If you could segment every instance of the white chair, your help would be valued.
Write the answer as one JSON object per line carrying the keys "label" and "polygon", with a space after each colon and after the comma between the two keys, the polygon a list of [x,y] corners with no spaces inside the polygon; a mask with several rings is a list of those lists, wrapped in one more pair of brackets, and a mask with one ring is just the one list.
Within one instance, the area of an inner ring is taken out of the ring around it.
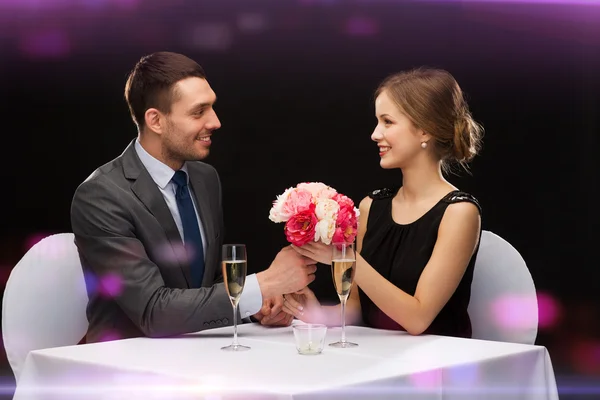
{"label": "white chair", "polygon": [[487,340],[510,342],[534,345],[538,329],[538,306],[535,285],[525,262],[517,250],[509,243],[498,235],[488,231],[483,231],[478,255],[475,263],[470,302],[468,309],[472,324],[473,338]]}
{"label": "white chair", "polygon": [[61,233],[44,238],[30,249],[12,270],[5,288],[2,307],[2,334],[7,357],[17,381],[28,353],[33,350],[77,344],[87,332],[88,322],[86,316],[86,309],[88,298],[82,269],[72,233]]}

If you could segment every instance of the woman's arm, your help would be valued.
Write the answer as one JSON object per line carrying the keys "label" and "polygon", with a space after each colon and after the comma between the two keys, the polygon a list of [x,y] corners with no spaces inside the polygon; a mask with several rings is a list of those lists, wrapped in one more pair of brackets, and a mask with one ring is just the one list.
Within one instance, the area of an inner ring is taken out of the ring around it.
{"label": "woman's arm", "polygon": [[429,326],[456,290],[464,274],[478,242],[481,222],[478,207],[466,201],[449,205],[443,217],[438,230],[438,237],[431,257],[423,271],[417,285],[414,297],[401,290],[382,276],[359,255],[357,259],[357,268],[355,281],[370,299],[387,315],[403,327],[409,333],[415,335],[423,333]]}

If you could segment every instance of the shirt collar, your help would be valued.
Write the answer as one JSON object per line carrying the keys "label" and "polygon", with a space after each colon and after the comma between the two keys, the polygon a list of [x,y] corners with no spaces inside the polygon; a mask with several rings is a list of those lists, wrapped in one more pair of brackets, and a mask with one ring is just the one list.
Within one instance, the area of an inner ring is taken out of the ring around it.
{"label": "shirt collar", "polygon": [[[138,139],[135,140],[135,150],[142,163],[149,173],[152,178],[159,187],[163,190],[170,183],[175,173],[173,169],[151,155],[143,148]],[[188,171],[186,163],[185,162],[181,169],[181,170],[185,171],[187,176]],[[188,183],[189,181],[189,175],[188,177]]]}

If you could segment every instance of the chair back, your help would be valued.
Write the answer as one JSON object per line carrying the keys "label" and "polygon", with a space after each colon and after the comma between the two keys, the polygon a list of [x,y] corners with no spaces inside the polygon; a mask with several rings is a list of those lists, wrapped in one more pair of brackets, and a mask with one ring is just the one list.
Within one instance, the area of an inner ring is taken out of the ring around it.
{"label": "chair back", "polygon": [[498,235],[484,230],[481,236],[480,246],[475,265],[471,293],[470,303],[468,309],[473,331],[473,338],[479,339],[510,342],[526,344],[535,344],[538,328],[538,306],[535,286],[531,275],[524,260],[516,249],[509,243]]}
{"label": "chair back", "polygon": [[30,249],[12,270],[4,291],[2,307],[2,334],[7,357],[17,381],[27,355],[32,350],[78,344],[86,333],[88,325],[86,314],[88,298],[84,277],[73,233],[61,233],[44,238]]}

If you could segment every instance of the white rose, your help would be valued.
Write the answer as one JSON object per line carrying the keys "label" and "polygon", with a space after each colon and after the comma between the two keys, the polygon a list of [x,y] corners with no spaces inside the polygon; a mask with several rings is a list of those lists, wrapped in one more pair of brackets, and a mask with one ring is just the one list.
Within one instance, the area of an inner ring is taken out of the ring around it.
{"label": "white rose", "polygon": [[316,202],[315,213],[319,221],[315,228],[315,241],[321,241],[326,244],[330,244],[335,231],[335,227],[339,205],[336,201],[329,199],[321,199]]}
{"label": "white rose", "polygon": [[286,222],[291,216],[287,215],[283,215],[282,208],[285,201],[288,197],[290,193],[295,188],[290,188],[283,191],[285,192],[277,197],[270,211],[269,215],[269,219],[274,222],[278,223],[282,222]]}
{"label": "white rose", "polygon": [[316,224],[315,231],[315,241],[321,241],[325,244],[329,245],[333,237],[335,231],[335,227],[336,219],[334,218],[326,218],[321,220]]}
{"label": "white rose", "polygon": [[319,199],[316,203],[315,214],[319,221],[326,219],[331,219],[336,220],[339,209],[339,204],[335,200],[329,199]]}

